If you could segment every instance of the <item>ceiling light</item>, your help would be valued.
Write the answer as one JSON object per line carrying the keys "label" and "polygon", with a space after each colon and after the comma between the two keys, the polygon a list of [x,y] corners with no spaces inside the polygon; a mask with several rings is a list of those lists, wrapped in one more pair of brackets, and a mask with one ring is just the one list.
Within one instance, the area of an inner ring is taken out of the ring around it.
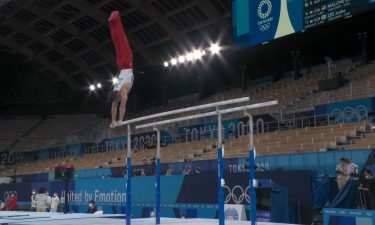
{"label": "ceiling light", "polygon": [[192,61],[194,57],[193,53],[187,53],[185,57],[187,61]]}
{"label": "ceiling light", "polygon": [[195,50],[193,53],[194,59],[201,59],[202,55],[201,51],[199,50]]}
{"label": "ceiling light", "polygon": [[220,46],[219,45],[215,43],[216,44],[211,44],[210,49],[210,50],[212,53],[213,54],[218,54],[220,51]]}
{"label": "ceiling light", "polygon": [[185,58],[182,54],[181,56],[179,56],[178,60],[181,64],[182,63],[185,61]]}

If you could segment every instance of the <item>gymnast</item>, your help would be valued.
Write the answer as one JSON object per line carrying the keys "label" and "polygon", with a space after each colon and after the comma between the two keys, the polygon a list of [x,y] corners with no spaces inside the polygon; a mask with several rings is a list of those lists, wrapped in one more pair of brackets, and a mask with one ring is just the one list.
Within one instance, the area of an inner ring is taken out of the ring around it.
{"label": "gymnast", "polygon": [[[127,38],[124,32],[119,11],[113,11],[110,16],[108,20],[113,43],[115,48],[116,56],[116,62],[120,72],[117,78],[114,79],[114,89],[110,92],[108,97],[110,102],[112,103],[111,109],[112,121],[110,127],[113,128],[120,125],[123,120],[126,110],[126,106],[128,95],[131,90],[133,83],[134,79],[133,72],[133,62],[132,51]],[[119,105],[119,110],[118,121],[117,118],[117,109]]]}

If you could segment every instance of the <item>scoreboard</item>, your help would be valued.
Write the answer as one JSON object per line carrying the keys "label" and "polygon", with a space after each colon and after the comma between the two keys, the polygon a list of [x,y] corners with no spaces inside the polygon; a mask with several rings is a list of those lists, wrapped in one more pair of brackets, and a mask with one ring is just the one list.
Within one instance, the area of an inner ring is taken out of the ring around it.
{"label": "scoreboard", "polygon": [[58,180],[68,180],[73,179],[74,175],[74,167],[70,166],[56,166],[55,169],[55,179]]}
{"label": "scoreboard", "polygon": [[233,0],[232,5],[232,16],[233,28],[234,44],[239,47],[243,47],[250,46],[262,43],[284,36],[298,32],[312,29],[331,22],[345,19],[357,14],[362,13],[375,8],[375,0]]}
{"label": "scoreboard", "polygon": [[371,6],[371,2],[375,2],[375,0],[371,1],[371,0],[317,0],[313,1],[305,0],[305,8],[304,6],[305,15],[304,19],[305,23],[305,27],[306,29],[329,22],[342,19],[345,19],[366,10],[367,8]]}

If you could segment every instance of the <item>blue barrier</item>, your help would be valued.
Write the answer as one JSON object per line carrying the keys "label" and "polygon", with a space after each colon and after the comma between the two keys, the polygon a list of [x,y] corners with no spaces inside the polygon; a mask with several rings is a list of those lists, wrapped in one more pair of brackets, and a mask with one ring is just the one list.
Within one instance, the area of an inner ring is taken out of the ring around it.
{"label": "blue barrier", "polygon": [[375,224],[375,212],[372,210],[363,210],[345,209],[329,208],[325,208],[323,211],[323,217],[324,225],[371,225]]}
{"label": "blue barrier", "polygon": [[285,170],[289,170],[310,169],[316,171],[320,174],[327,173],[333,176],[336,176],[335,167],[336,165],[342,157],[349,158],[359,166],[364,166],[369,155],[372,151],[371,149],[367,149],[363,150],[354,150],[340,151],[320,152],[308,153],[280,155],[264,156],[259,156],[255,159],[256,164],[260,164],[267,165],[270,170],[276,169],[281,167]]}

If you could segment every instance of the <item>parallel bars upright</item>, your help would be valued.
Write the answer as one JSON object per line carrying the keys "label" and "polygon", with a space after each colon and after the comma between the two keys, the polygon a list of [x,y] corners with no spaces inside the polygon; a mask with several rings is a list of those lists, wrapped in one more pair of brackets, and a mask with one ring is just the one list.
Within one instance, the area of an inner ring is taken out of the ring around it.
{"label": "parallel bars upright", "polygon": [[151,127],[153,127],[157,134],[158,141],[157,142],[157,150],[156,165],[157,169],[156,180],[156,208],[155,206],[156,214],[156,224],[160,224],[160,131],[157,126],[199,118],[211,116],[216,115],[218,116],[218,140],[219,144],[218,153],[218,201],[219,221],[219,225],[225,225],[224,210],[224,192],[223,187],[225,183],[223,177],[223,152],[224,146],[222,143],[222,126],[221,122],[223,114],[231,113],[240,111],[244,111],[245,115],[249,117],[250,127],[249,133],[250,143],[249,157],[250,171],[249,185],[251,202],[250,200],[250,207],[251,225],[256,225],[256,200],[254,184],[255,178],[255,157],[253,139],[253,120],[251,115],[246,111],[251,109],[270,106],[278,104],[278,101],[271,101],[245,106],[232,108],[223,110],[219,110],[217,106],[216,111],[189,116],[155,122],[136,126],[136,129]]}

